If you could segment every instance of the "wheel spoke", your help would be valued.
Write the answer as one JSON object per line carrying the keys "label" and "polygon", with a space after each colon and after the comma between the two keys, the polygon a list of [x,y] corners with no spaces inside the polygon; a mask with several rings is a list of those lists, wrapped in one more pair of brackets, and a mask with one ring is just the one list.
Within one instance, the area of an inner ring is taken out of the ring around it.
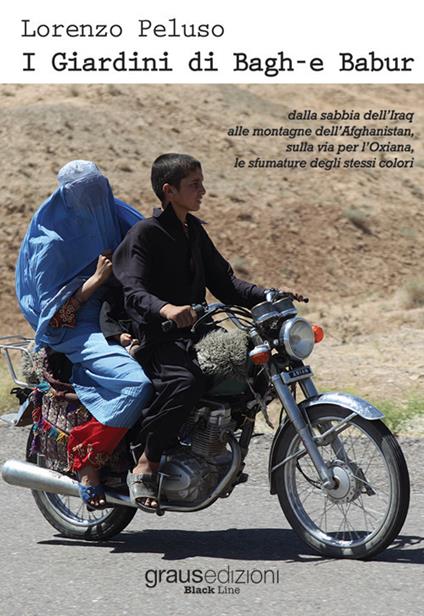
{"label": "wheel spoke", "polygon": [[376,520],[377,520],[382,517],[381,516],[381,512],[375,510],[364,506],[362,498],[362,495],[358,498],[359,502],[357,501],[353,501],[353,505],[357,507],[363,511],[365,515],[368,515]]}
{"label": "wheel spoke", "polygon": [[354,478],[365,486],[367,486],[372,490],[374,491],[376,495],[380,496],[385,496],[388,501],[389,497],[388,493],[372,484],[370,482],[368,479],[364,480],[364,479],[354,474],[353,476]]}
{"label": "wheel spoke", "polygon": [[[342,519],[339,526],[338,531],[339,533],[340,531],[344,534],[348,532],[351,537],[356,536],[357,538],[361,538],[361,534],[357,532],[348,517],[348,514],[352,503],[347,503],[346,505],[340,504],[339,506],[339,510],[342,514]],[[342,529],[343,524],[344,528]]]}
{"label": "wheel spoke", "polygon": [[366,468],[363,470],[365,477],[370,467],[373,462],[375,457],[379,452],[376,450],[375,450],[368,462]]}
{"label": "wheel spoke", "polygon": [[[84,513],[84,503],[81,501],[79,505],[79,506],[75,512],[75,514],[78,518],[79,517]],[[71,509],[71,507],[69,503],[67,506],[67,507],[70,511]]]}
{"label": "wheel spoke", "polygon": [[314,491],[311,489],[307,494],[305,498],[303,499],[303,503],[305,503],[309,498],[313,493],[314,495]]}
{"label": "wheel spoke", "polygon": [[325,498],[325,494],[324,496],[324,509],[321,516],[319,524],[321,527],[324,523],[324,529],[327,530],[327,503],[328,499]]}
{"label": "wheel spoke", "polygon": [[110,508],[99,510],[89,511],[86,506],[80,498],[66,496],[47,493],[44,493],[48,500],[50,506],[54,508],[60,515],[62,517],[70,523],[83,527],[91,527],[106,519],[114,509]]}
{"label": "wheel spoke", "polygon": [[[313,509],[309,509],[308,511],[311,516],[317,512],[321,512],[322,510],[322,505],[323,504],[319,505]],[[335,504],[333,503],[327,508],[327,512],[328,512],[335,507]]]}
{"label": "wheel spoke", "polygon": [[[339,481],[332,490],[323,490],[315,467],[307,454],[298,460],[293,454],[301,448],[301,439],[292,428],[290,443],[282,447],[280,460],[289,459],[275,474],[281,487],[278,492],[284,510],[294,527],[304,538],[311,537],[310,545],[327,545],[333,549],[344,549],[347,541],[350,547],[366,547],[371,539],[388,526],[388,517],[391,513],[392,491],[395,481],[399,482],[399,472],[394,461],[394,444],[382,450],[383,439],[387,432],[379,422],[367,422],[353,416],[336,437],[318,448],[328,468],[339,469],[336,476]],[[317,436],[345,421],[347,411],[343,409],[317,410],[316,416],[310,415],[311,431]],[[393,515],[400,516],[398,508]],[[382,533],[381,542],[385,539]],[[281,491],[285,500],[281,499]]]}

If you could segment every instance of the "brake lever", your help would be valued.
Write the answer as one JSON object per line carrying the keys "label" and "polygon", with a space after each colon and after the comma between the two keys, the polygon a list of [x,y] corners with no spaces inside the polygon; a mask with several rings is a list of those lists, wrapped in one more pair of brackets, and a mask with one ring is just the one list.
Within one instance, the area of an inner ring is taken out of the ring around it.
{"label": "brake lever", "polygon": [[190,331],[193,335],[196,331],[196,329],[200,323],[201,323],[212,315],[218,310],[219,310],[219,306],[215,307],[212,309],[206,304],[199,304],[192,307],[197,313],[199,315],[197,319],[193,325]]}
{"label": "brake lever", "polygon": [[292,300],[296,301],[300,303],[309,303],[309,298],[300,294],[288,291],[283,291],[276,289],[267,289],[265,294],[267,300],[272,302],[278,299],[288,298]]}

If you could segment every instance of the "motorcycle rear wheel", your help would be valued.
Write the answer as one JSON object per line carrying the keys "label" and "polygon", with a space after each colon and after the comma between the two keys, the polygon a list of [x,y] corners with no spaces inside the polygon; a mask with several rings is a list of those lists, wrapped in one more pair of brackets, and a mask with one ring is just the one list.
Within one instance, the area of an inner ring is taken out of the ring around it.
{"label": "motorcycle rear wheel", "polygon": [[[57,530],[64,537],[75,539],[93,541],[106,541],[117,535],[129,525],[137,510],[131,507],[118,506],[90,512],[80,498],[32,490],[33,497],[38,508],[47,522]],[[37,455],[29,455],[32,438],[30,434],[27,451],[27,461],[37,464]]]}
{"label": "motorcycle rear wheel", "polygon": [[136,509],[122,506],[89,512],[84,504],[77,498],[43,492],[31,491],[37,506],[45,519],[63,536],[68,538],[95,541],[106,541],[117,535],[128,526],[136,513]]}
{"label": "motorcycle rear wheel", "polygon": [[[294,455],[304,447],[292,424],[288,426],[276,452],[275,465],[292,456],[294,456],[276,471],[275,482],[280,503],[287,520],[302,540],[323,556],[354,559],[370,559],[387,547],[400,532],[408,511],[410,490],[408,470],[401,450],[395,438],[381,421],[367,421],[358,416],[353,416],[335,440],[320,447],[320,452],[328,466],[332,467],[338,483],[336,490],[325,490],[308,455]],[[322,405],[309,410],[309,416],[314,434],[319,435],[346,419],[352,413],[346,408]]]}

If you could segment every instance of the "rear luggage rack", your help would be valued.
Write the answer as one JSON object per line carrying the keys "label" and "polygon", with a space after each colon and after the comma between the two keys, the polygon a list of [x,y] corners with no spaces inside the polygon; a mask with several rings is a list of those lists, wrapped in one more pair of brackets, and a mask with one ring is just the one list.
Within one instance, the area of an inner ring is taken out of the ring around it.
{"label": "rear luggage rack", "polygon": [[11,355],[10,354],[11,351],[19,351],[27,355],[32,363],[33,359],[29,346],[34,342],[34,339],[25,337],[23,336],[15,335],[13,336],[0,336],[0,350],[2,355],[5,360],[9,373],[14,383],[21,387],[33,388],[35,384],[22,381],[18,379]]}

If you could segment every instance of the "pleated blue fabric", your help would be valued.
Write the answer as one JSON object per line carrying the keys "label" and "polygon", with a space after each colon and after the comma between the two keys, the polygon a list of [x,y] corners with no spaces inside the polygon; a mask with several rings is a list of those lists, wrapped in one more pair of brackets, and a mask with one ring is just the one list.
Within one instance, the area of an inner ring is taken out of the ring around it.
{"label": "pleated blue fabric", "polygon": [[76,328],[50,327],[50,321],[59,309],[95,271],[99,255],[118,246],[128,229],[144,217],[135,209],[114,197],[108,181],[93,163],[86,161],[74,161],[64,167],[58,175],[61,185],[41,206],[34,215],[21,245],[16,268],[16,292],[21,310],[35,331],[36,347],[48,346],[67,355],[73,364],[73,385],[80,400],[99,422],[116,427],[131,427],[152,395],[152,386],[138,363],[119,344],[109,344],[100,332],[99,315],[103,292],[100,288],[78,311]]}

